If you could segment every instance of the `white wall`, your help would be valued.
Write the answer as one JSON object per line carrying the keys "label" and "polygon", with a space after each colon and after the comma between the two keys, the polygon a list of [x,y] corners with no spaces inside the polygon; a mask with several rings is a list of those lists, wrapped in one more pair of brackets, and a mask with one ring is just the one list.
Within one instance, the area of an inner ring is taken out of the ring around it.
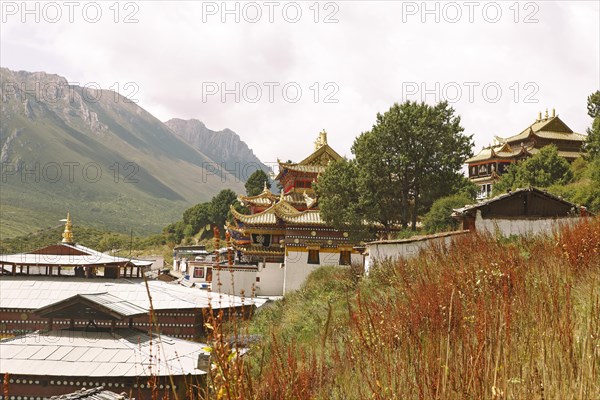
{"label": "white wall", "polygon": [[[319,257],[319,264],[308,264],[308,251],[296,251],[288,250],[286,253],[284,272],[284,279],[283,294],[299,289],[305,281],[309,274],[321,266],[326,266],[339,265],[339,260],[340,254],[333,252],[320,252]],[[351,253],[351,262],[362,265],[363,261],[362,255]]]}
{"label": "white wall", "polygon": [[426,250],[433,245],[449,245],[454,237],[461,235],[468,234],[468,231],[457,231],[444,234],[431,235],[399,240],[379,241],[366,243],[368,254],[365,260],[365,274],[368,274],[375,263],[387,260],[394,261],[400,259],[409,259],[418,256],[421,251]]}
{"label": "white wall", "polygon": [[561,226],[567,224],[571,225],[580,221],[580,217],[567,217],[555,218],[533,219],[483,219],[479,210],[475,221],[475,227],[476,231],[481,233],[486,232],[493,234],[499,233],[503,236],[537,234],[550,234]]}
{"label": "white wall", "polygon": [[258,267],[258,271],[256,275],[261,280],[256,283],[256,295],[263,296],[282,296],[283,294],[284,277],[285,269],[278,263],[259,263]]}
{"label": "white wall", "polygon": [[[235,270],[232,272],[226,269],[218,271],[213,269],[212,282],[212,292],[219,292],[218,284],[219,280],[221,284],[220,288],[220,292],[224,294],[232,294],[241,296],[243,291],[245,297],[251,297],[253,294],[253,287],[256,282],[256,270]],[[232,276],[233,278],[233,288],[232,285]]]}

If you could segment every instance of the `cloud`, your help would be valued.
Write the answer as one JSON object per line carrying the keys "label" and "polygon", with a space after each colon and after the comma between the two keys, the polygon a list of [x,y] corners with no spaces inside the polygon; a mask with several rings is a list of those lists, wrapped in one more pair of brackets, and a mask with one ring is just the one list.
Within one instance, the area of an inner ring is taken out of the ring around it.
{"label": "cloud", "polygon": [[[62,75],[72,82],[97,82],[105,89],[134,82],[139,90],[135,95],[140,105],[164,121],[172,117],[201,119],[211,129],[229,128],[237,132],[264,162],[286,159],[300,160],[312,150],[312,143],[318,131],[327,129],[332,146],[348,156],[354,137],[373,126],[376,113],[385,111],[393,103],[407,99],[434,102],[445,96],[457,99],[453,105],[461,116],[466,132],[474,134],[477,148],[490,142],[494,135],[513,135],[533,121],[539,111],[554,107],[574,131],[583,132],[590,123],[584,103],[588,95],[599,88],[599,6],[597,2],[480,2],[472,11],[462,2],[390,2],[327,2],[315,3],[279,3],[273,10],[273,22],[269,22],[267,2],[227,2],[229,13],[224,12],[223,2],[142,2],[120,2],[116,16],[113,3],[100,3],[102,18],[93,24],[76,12],[72,23],[63,18],[58,23],[36,22],[28,15],[3,15],[0,53],[3,65],[12,69],[41,70]],[[303,12],[298,22],[292,24],[296,8]],[[257,9],[262,13],[259,22],[250,23]],[[219,92],[208,96],[205,90],[219,86]],[[300,99],[294,103],[294,90],[301,88]],[[123,23],[128,14],[140,22]],[[491,22],[497,9],[502,12],[497,22]],[[252,102],[259,87],[261,91],[259,101]],[[223,101],[221,87],[230,91]],[[323,23],[328,17],[337,23]],[[269,99],[271,86],[274,98]]]}

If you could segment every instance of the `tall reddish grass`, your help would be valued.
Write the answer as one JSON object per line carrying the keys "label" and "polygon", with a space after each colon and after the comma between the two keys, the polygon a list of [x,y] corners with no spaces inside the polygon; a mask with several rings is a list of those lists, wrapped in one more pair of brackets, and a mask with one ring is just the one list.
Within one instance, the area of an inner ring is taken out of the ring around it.
{"label": "tall reddish grass", "polygon": [[[226,379],[213,379],[212,392],[216,398],[237,399],[561,399],[600,399],[600,218],[584,220],[577,225],[564,227],[549,238],[529,237],[507,241],[476,234],[457,239],[450,247],[433,247],[416,259],[379,265],[368,278],[353,284],[354,278],[347,269],[347,280],[353,288],[347,294],[346,311],[334,321],[325,303],[322,312],[327,315],[320,334],[308,341],[285,340],[279,335],[283,327],[276,324],[248,360],[234,359],[238,369]],[[302,306],[301,301],[288,306]]]}
{"label": "tall reddish grass", "polygon": [[[211,356],[206,381],[192,380],[187,385],[185,398],[241,400],[328,399],[600,399],[600,218],[588,218],[576,225],[563,227],[550,237],[529,237],[506,240],[475,234],[456,239],[449,247],[437,246],[408,261],[382,263],[374,268],[368,278],[358,279],[354,269],[334,268],[319,278],[324,282],[309,280],[309,285],[328,289],[326,295],[304,289],[280,302],[280,311],[258,344],[251,347],[249,355],[241,356],[245,346],[241,343],[255,323],[229,318],[224,311],[206,313],[205,320]],[[319,303],[319,318],[307,311],[306,320],[319,321],[319,331],[308,338],[286,328],[287,314],[303,312],[303,307],[313,307]],[[177,394],[153,390],[152,399],[182,398]],[[8,395],[8,375],[4,376],[3,390]]]}

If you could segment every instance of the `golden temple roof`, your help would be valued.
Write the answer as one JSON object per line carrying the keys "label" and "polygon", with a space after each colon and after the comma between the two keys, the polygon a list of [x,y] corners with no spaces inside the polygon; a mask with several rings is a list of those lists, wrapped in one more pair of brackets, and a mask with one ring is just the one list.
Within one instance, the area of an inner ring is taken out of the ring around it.
{"label": "golden temple roof", "polygon": [[310,155],[298,163],[284,163],[278,160],[279,166],[279,173],[275,179],[279,180],[283,175],[286,170],[312,174],[318,174],[324,171],[330,162],[334,162],[343,158],[327,144],[326,132],[324,131],[319,134],[319,136],[315,144],[315,151]]}
{"label": "golden temple roof", "polygon": [[277,225],[281,222],[297,225],[326,225],[322,219],[319,211],[313,210],[299,211],[291,204],[284,200],[279,201],[260,213],[249,215],[241,214],[231,206],[231,212],[236,220],[247,225],[261,226],[270,225]]}
{"label": "golden temple roof", "polygon": [[561,140],[578,141],[582,142],[586,140],[586,136],[572,131],[555,113],[554,109],[550,118],[546,110],[546,117],[542,119],[541,112],[535,122],[518,134],[504,139],[505,142],[511,144],[525,140],[533,135],[542,138],[556,140]]}
{"label": "golden temple roof", "polygon": [[[249,204],[250,205],[268,207],[274,204],[279,200],[280,196],[273,193],[267,189],[267,191],[255,196],[250,196],[238,195],[238,201],[243,205]],[[283,195],[283,200],[293,205],[307,205],[309,209],[313,204],[308,205],[306,197],[302,193],[292,192]],[[315,202],[317,200],[311,199]]]}
{"label": "golden temple roof", "polygon": [[534,150],[532,146],[518,146],[513,149],[505,143],[499,145],[491,146],[483,148],[478,154],[466,160],[465,162],[470,164],[491,159],[511,159],[520,156],[529,154],[533,154],[532,150]]}
{"label": "golden temple roof", "polygon": [[[495,137],[499,143],[484,148],[476,155],[466,160],[465,163],[472,163],[497,158],[512,158],[520,156],[525,153],[534,154],[540,151],[531,145],[522,145],[534,137],[551,140],[582,142],[586,141],[586,135],[573,132],[556,114],[552,109],[552,116],[548,115],[547,109],[544,118],[540,112],[537,119],[528,127],[518,134],[505,138]],[[563,151],[559,149],[558,153],[563,157],[573,159],[581,156],[581,152]]]}

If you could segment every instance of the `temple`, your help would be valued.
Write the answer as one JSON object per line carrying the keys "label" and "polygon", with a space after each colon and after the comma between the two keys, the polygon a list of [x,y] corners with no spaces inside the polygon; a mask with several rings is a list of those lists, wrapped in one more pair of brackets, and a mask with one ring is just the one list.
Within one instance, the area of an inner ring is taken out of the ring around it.
{"label": "temple", "polygon": [[141,278],[143,273],[151,266],[152,262],[109,255],[76,243],[73,238],[72,223],[70,215],[68,212],[61,242],[25,253],[5,255],[0,255],[0,275],[26,275],[57,276],[87,278],[101,277],[114,279],[123,278]]}
{"label": "temple", "polygon": [[539,152],[542,147],[553,144],[558,148],[558,154],[571,162],[582,155],[582,149],[586,136],[572,131],[558,116],[553,108],[551,117],[546,109],[544,118],[539,112],[537,119],[528,127],[518,134],[507,138],[495,137],[495,143],[482,149],[478,154],[465,161],[468,165],[468,177],[480,187],[479,199],[488,198],[491,194],[493,185],[511,164],[529,157]]}
{"label": "temple", "polygon": [[[315,151],[303,160],[297,163],[278,161],[279,169],[276,179],[282,187],[280,194],[276,195],[266,188],[257,196],[239,196],[238,200],[251,211],[247,215],[230,208],[236,223],[227,227],[232,237],[232,245],[239,253],[240,259],[244,262],[258,265],[258,269],[264,273],[257,275],[257,289],[259,293],[263,288],[271,292],[282,284],[282,293],[299,288],[309,273],[321,265],[349,265],[353,262],[362,262],[360,254],[354,250],[349,238],[349,233],[335,229],[323,220],[319,211],[317,195],[313,187],[319,176],[331,162],[343,159],[340,155],[328,145],[326,132],[322,131],[315,142]],[[272,273],[265,274],[270,269]]]}

